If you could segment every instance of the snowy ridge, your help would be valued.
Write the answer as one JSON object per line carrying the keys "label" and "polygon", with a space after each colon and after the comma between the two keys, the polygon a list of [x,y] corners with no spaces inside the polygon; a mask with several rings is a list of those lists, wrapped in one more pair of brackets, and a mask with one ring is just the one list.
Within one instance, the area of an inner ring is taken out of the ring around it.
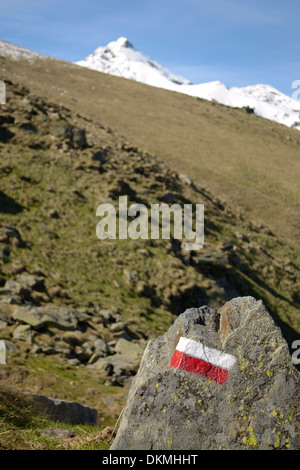
{"label": "snowy ridge", "polygon": [[125,37],[120,37],[117,41],[111,42],[106,47],[99,47],[90,55],[85,59],[75,64],[83,66],[102,72],[130,79],[158,87],[167,88],[172,84],[179,85],[186,84],[190,84],[190,81],[175,75],[163,67],[157,62],[146,55],[136,50],[130,42]]}
{"label": "snowy ridge", "polygon": [[97,48],[94,52],[85,59],[75,64],[102,72],[130,79],[150,85],[221,103],[227,106],[242,108],[249,107],[258,115],[296,129],[300,130],[300,102],[280,92],[270,85],[260,84],[243,87],[235,87],[229,88],[219,80],[200,84],[193,84],[188,80],[174,74],[146,55],[136,50],[127,38],[121,37],[116,41],[111,42],[106,46]]}
{"label": "snowy ridge", "polygon": [[14,45],[8,42],[0,40],[0,56],[7,57],[9,57],[15,60],[17,60],[21,58],[23,58],[27,60],[33,60],[38,58],[40,59],[44,59],[48,58],[48,57],[42,54],[32,51],[28,49],[25,49],[19,46]]}

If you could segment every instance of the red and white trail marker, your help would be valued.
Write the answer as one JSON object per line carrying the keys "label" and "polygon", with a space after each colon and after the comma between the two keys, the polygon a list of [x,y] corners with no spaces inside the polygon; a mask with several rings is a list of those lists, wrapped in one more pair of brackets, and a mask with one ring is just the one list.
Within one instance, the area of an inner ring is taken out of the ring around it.
{"label": "red and white trail marker", "polygon": [[176,347],[170,366],[190,372],[202,375],[221,384],[225,383],[229,376],[229,372],[233,367],[236,361],[235,357],[229,354],[223,352],[216,349],[210,348],[197,341],[183,337],[181,337]]}

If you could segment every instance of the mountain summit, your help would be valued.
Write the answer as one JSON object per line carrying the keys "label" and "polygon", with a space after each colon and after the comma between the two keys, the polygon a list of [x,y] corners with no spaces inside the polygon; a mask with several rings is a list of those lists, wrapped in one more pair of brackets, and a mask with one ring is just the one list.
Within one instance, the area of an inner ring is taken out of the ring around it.
{"label": "mountain summit", "polygon": [[193,84],[187,79],[176,75],[145,54],[135,49],[126,37],[121,37],[105,46],[100,46],[90,55],[86,59],[76,62],[76,64],[98,71],[122,77],[158,87],[217,102],[228,106],[241,108],[245,107],[262,117],[272,120],[293,128],[300,130],[300,102],[295,100],[279,91],[270,85],[264,84],[259,84],[242,87],[235,87],[229,88],[219,80],[198,84]]}
{"label": "mountain summit", "polygon": [[136,50],[126,37],[121,37],[115,41],[111,42],[105,47],[99,47],[90,55],[85,59],[76,63],[79,65],[87,67],[91,69],[137,81],[162,88],[173,89],[174,85],[187,85],[191,83],[190,81],[175,75],[157,62],[145,54]]}

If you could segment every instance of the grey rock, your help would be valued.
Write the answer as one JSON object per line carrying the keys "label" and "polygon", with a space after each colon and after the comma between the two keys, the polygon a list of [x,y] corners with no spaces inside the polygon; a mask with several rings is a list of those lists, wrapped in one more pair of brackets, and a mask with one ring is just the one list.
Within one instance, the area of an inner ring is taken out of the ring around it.
{"label": "grey rock", "polygon": [[75,310],[64,307],[59,307],[54,305],[50,305],[45,307],[31,307],[15,306],[12,314],[12,318],[14,319],[30,325],[34,328],[38,329],[45,326],[50,326],[59,328],[65,330],[75,330],[78,323],[78,319]]}
{"label": "grey rock", "polygon": [[39,415],[44,416],[54,421],[73,424],[84,424],[97,425],[97,416],[98,414],[96,409],[88,406],[85,406],[73,401],[68,401],[52,398],[43,395],[27,393],[33,402],[35,410]]}
{"label": "grey rock", "polygon": [[58,354],[58,350],[52,346],[48,345],[50,346],[42,346],[41,353],[48,356]]}
{"label": "grey rock", "polygon": [[6,350],[7,351],[17,352],[19,349],[17,345],[11,341],[6,339],[3,340],[5,344]]}
{"label": "grey rock", "polygon": [[5,329],[8,325],[8,323],[2,320],[0,320],[0,330],[3,329]]}
{"label": "grey rock", "polygon": [[60,428],[47,428],[40,431],[40,432],[43,437],[47,437],[52,439],[56,439],[60,440],[65,439],[70,439],[80,434],[66,429]]}
{"label": "grey rock", "polygon": [[72,366],[78,366],[82,363],[81,362],[78,358],[72,358],[68,360],[68,364]]}
{"label": "grey rock", "polygon": [[[167,449],[176,450],[216,450],[220,449],[241,450],[300,449],[300,374],[292,363],[287,343],[262,302],[250,297],[239,297],[228,302],[217,312],[209,307],[193,308],[187,310],[179,316],[166,334],[149,342],[143,356],[138,372],[133,380],[117,434],[111,448],[113,450],[151,450]],[[193,339],[207,346],[229,354],[235,357],[236,361],[226,382],[222,384],[196,373],[169,367],[177,344],[181,336]]]}
{"label": "grey rock", "polygon": [[86,135],[85,129],[76,127],[75,126],[71,128],[71,143],[73,147],[82,149],[83,148],[87,146]]}
{"label": "grey rock", "polygon": [[27,342],[30,344],[32,344],[34,335],[34,333],[30,325],[19,325],[14,329],[13,334],[13,338],[18,340],[22,340]]}
{"label": "grey rock", "polygon": [[6,282],[4,288],[6,291],[14,295],[20,296],[23,299],[29,299],[31,294],[32,290],[29,286],[21,284],[20,282],[11,279],[7,281]]}
{"label": "grey rock", "polygon": [[22,285],[26,287],[33,288],[36,286],[37,282],[36,278],[33,275],[29,274],[22,273],[17,275],[17,281]]}
{"label": "grey rock", "polygon": [[1,250],[0,251],[0,257],[1,257],[3,262],[5,263],[9,263],[10,259],[10,249],[9,245],[4,245],[3,249]]}
{"label": "grey rock", "polygon": [[123,338],[119,338],[114,348],[117,353],[133,356],[142,356],[142,355],[144,351],[145,347],[139,343],[135,343],[127,340]]}
{"label": "grey rock", "polygon": [[110,310],[102,309],[100,309],[98,313],[104,325],[106,326],[109,324],[116,322],[118,317]]}
{"label": "grey rock", "polygon": [[124,331],[126,328],[127,324],[128,323],[124,321],[120,321],[116,323],[113,323],[110,327],[111,332],[115,333],[119,333]]}
{"label": "grey rock", "polygon": [[136,273],[134,273],[128,269],[124,269],[123,272],[125,278],[127,282],[127,283],[132,284],[136,282],[139,278],[138,274]]}
{"label": "grey rock", "polygon": [[50,237],[54,238],[58,238],[58,235],[51,229],[45,225],[43,224],[39,224],[39,225],[41,229],[42,230],[47,233]]}
{"label": "grey rock", "polygon": [[110,353],[110,349],[107,343],[103,340],[101,338],[97,338],[93,343],[94,348],[97,353],[101,352],[102,353],[105,355],[111,354]]}
{"label": "grey rock", "polygon": [[227,254],[220,250],[212,250],[208,251],[204,251],[200,253],[192,259],[192,262],[200,272],[222,272],[227,270],[229,266],[229,260]]}
{"label": "grey rock", "polygon": [[75,348],[76,358],[81,362],[88,362],[90,358],[93,354],[93,351],[90,344],[87,342],[80,346],[82,347],[78,346]]}
{"label": "grey rock", "polygon": [[100,370],[106,371],[109,376],[118,377],[128,377],[133,376],[137,372],[140,362],[140,358],[127,354],[115,354],[105,358],[101,358],[94,363],[87,366],[87,367]]}
{"label": "grey rock", "polygon": [[42,347],[39,345],[35,344],[31,349],[31,354],[37,355],[38,354],[42,353]]}
{"label": "grey rock", "polygon": [[93,364],[95,363],[100,359],[105,357],[105,354],[103,352],[99,351],[100,352],[94,352],[91,356],[88,361],[88,364]]}
{"label": "grey rock", "polygon": [[8,311],[9,313],[9,308],[5,307],[7,306],[5,305],[0,304],[0,320],[4,322],[8,322],[9,318]]}
{"label": "grey rock", "polygon": [[1,307],[5,304],[22,305],[23,303],[21,296],[17,295],[10,295],[10,291],[2,291],[0,292],[1,298]]}

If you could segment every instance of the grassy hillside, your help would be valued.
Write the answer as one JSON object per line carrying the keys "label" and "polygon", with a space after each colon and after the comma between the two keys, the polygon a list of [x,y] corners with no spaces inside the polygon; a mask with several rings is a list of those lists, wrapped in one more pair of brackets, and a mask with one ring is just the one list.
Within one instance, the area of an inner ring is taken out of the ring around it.
{"label": "grassy hillside", "polygon": [[229,108],[215,103],[152,87],[117,77],[111,76],[52,59],[26,61],[1,58],[2,74],[5,79],[16,79],[38,94],[54,99],[74,111],[106,125],[127,138],[132,144],[156,154],[175,170],[185,173],[232,207],[237,208],[248,216],[268,225],[277,233],[287,239],[299,242],[300,225],[299,198],[299,186],[300,168],[299,155],[300,135],[298,131],[247,113],[243,110]]}
{"label": "grassy hillside", "polygon": [[[0,390],[4,383],[14,388],[80,402],[98,409],[100,427],[115,424],[124,404],[136,362],[123,367],[120,376],[92,361],[97,339],[106,342],[110,349],[107,360],[119,353],[120,338],[126,338],[126,347],[143,348],[149,339],[165,332],[178,314],[189,307],[207,304],[217,309],[228,300],[239,295],[251,295],[264,301],[290,345],[300,334],[299,302],[300,270],[297,224],[297,154],[300,138],[297,132],[236,110],[82,69],[60,61],[17,62],[2,58],[2,77],[7,83],[7,104],[0,107],[0,337],[17,346],[9,350],[7,364],[0,366]],[[128,195],[129,203],[141,202],[147,206],[164,201],[171,203],[205,203],[205,245],[201,251],[187,252],[178,240],[99,240],[96,236],[96,207],[105,201],[117,205],[118,195]],[[23,314],[43,308],[75,309],[78,323],[67,332],[61,324],[28,325]],[[7,449],[16,424],[7,421],[5,409],[0,418],[0,444]],[[23,448],[28,440],[42,444],[35,430],[29,437],[25,433],[14,447]],[[30,432],[42,426],[29,419]],[[283,195],[293,201],[287,210],[283,202]],[[280,151],[285,163],[280,170]],[[94,429],[96,441],[102,445]]]}

